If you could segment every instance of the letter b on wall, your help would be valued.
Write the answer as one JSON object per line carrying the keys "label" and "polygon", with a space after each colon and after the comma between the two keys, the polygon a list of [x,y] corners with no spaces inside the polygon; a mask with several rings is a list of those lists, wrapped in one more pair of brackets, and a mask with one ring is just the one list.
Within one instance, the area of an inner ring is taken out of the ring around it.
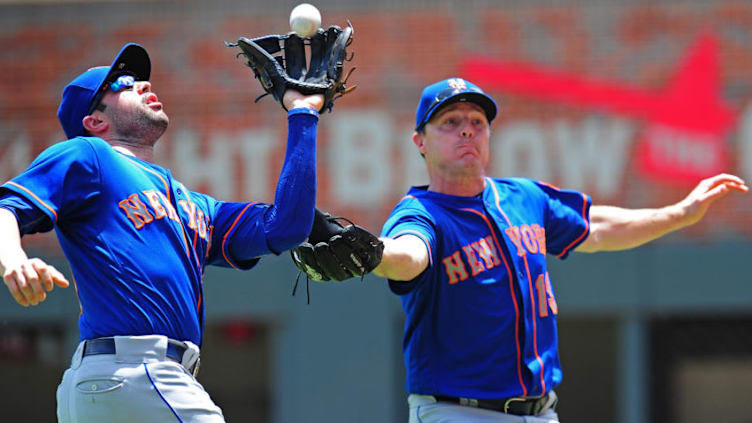
{"label": "letter b on wall", "polygon": [[330,173],[332,196],[338,204],[363,207],[380,205],[389,192],[392,181],[391,171],[394,167],[391,145],[392,127],[391,121],[383,112],[367,111],[344,113],[339,112],[324,118],[332,118],[328,127],[330,135],[327,162],[321,163],[319,168]]}

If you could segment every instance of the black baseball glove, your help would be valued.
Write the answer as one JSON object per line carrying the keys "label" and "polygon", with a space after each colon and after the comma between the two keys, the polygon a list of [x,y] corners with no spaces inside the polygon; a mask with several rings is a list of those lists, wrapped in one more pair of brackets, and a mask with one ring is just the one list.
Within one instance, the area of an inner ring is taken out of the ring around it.
{"label": "black baseball glove", "polygon": [[[266,93],[258,97],[256,101],[270,93],[285,108],[282,101],[286,89],[293,89],[305,95],[324,94],[324,104],[321,110],[327,109],[331,111],[334,100],[352,91],[356,86],[347,88],[345,84],[350,75],[355,68],[351,68],[343,79],[343,63],[352,59],[352,55],[348,56],[346,50],[353,38],[353,26],[349,23],[344,29],[337,26],[331,26],[326,30],[319,28],[316,34],[304,39],[292,32],[285,35],[271,35],[250,39],[242,37],[235,43],[224,43],[228,46],[241,48],[241,54],[247,58],[247,64],[253,71]],[[310,50],[310,61],[306,67],[306,45]]]}
{"label": "black baseball glove", "polygon": [[[378,266],[381,261],[384,245],[378,238],[365,229],[341,217],[333,217],[316,209],[312,231],[307,242],[291,250],[292,259],[296,266],[312,280],[321,282],[330,280],[341,281],[354,277],[362,277]],[[344,220],[350,224],[346,226],[342,226],[337,220]]]}

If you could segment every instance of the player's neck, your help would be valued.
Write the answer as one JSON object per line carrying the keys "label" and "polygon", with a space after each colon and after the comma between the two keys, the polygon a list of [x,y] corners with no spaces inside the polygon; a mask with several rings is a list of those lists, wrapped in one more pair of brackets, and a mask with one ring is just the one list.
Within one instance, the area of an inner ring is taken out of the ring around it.
{"label": "player's neck", "polygon": [[482,192],[485,186],[485,179],[484,175],[478,175],[468,176],[464,175],[453,177],[431,177],[428,189],[432,191],[450,195],[471,197],[477,195]]}
{"label": "player's neck", "polygon": [[118,147],[118,151],[128,154],[143,160],[153,162],[153,150],[154,146],[166,129],[166,125],[162,126],[156,125],[141,125],[128,131],[117,131],[113,125],[104,133],[100,136],[113,147]]}
{"label": "player's neck", "polygon": [[112,147],[117,151],[123,154],[129,155],[149,162],[153,162],[153,146],[147,145],[136,145],[124,143],[113,142],[109,142]]}

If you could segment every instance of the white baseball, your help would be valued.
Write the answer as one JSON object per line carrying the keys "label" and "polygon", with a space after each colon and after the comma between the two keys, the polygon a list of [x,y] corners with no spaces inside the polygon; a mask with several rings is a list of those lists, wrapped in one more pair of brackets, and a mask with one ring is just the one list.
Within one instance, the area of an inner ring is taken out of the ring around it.
{"label": "white baseball", "polygon": [[318,9],[313,5],[306,3],[301,3],[291,11],[289,23],[292,31],[293,31],[301,37],[309,37],[315,34],[321,24],[321,15]]}

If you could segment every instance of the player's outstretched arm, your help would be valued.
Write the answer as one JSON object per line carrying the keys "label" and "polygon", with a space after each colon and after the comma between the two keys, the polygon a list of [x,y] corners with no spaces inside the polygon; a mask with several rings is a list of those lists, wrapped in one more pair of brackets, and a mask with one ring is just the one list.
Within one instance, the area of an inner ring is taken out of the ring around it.
{"label": "player's outstretched arm", "polygon": [[29,259],[21,247],[20,234],[17,221],[14,214],[6,209],[0,207],[0,238],[4,240],[0,244],[0,271],[2,271],[4,281],[14,299],[22,306],[36,305],[46,299],[46,291],[51,291],[55,285],[62,287],[68,287],[69,283],[62,273],[50,265],[38,258]]}
{"label": "player's outstretched arm", "polygon": [[396,239],[386,238],[380,238],[384,244],[384,249],[381,263],[373,271],[376,275],[397,281],[410,281],[422,273],[427,267],[429,263],[429,256],[426,246],[421,239],[416,236],[410,235],[404,235]]}
{"label": "player's outstretched arm", "polygon": [[712,203],[724,197],[733,191],[745,193],[749,190],[745,182],[737,176],[726,174],[720,174],[701,181],[684,199],[675,204],[656,209],[627,209],[610,206],[592,206],[590,210],[590,233],[587,239],[577,247],[576,251],[585,252],[622,250],[636,247],[658,238],[671,232],[694,224],[704,217]]}

